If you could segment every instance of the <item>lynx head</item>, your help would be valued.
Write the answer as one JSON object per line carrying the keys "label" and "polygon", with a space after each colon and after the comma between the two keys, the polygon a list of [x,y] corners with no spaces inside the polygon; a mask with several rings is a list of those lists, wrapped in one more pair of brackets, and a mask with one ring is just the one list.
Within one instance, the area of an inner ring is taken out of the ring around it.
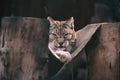
{"label": "lynx head", "polygon": [[76,34],[74,30],[74,20],[72,16],[70,19],[63,21],[59,21],[55,20],[50,17],[46,18],[48,19],[50,23],[49,38],[49,47],[54,51],[58,51],[59,50],[71,52],[74,46],[75,46],[76,38]]}

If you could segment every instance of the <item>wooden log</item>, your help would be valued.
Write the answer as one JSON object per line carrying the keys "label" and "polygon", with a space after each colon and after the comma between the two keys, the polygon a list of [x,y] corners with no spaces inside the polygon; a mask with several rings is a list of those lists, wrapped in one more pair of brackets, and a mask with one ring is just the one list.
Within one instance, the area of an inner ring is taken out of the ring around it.
{"label": "wooden log", "polygon": [[[1,38],[0,45],[1,43],[0,49],[0,76],[0,80],[45,80],[45,79],[47,76],[47,68],[48,50],[47,46],[48,44],[48,21],[44,19],[35,18],[27,17],[4,17],[2,20]],[[1,53],[5,53],[3,54],[1,54]],[[3,58],[3,59],[1,58],[2,56]],[[2,72],[1,70],[2,67]]]}
{"label": "wooden log", "polygon": [[107,24],[102,24],[101,28],[93,38],[88,45],[86,49],[87,51],[88,61],[88,63],[89,67],[88,65],[89,73],[88,80],[119,80],[119,60],[120,44],[120,23],[105,23]]}

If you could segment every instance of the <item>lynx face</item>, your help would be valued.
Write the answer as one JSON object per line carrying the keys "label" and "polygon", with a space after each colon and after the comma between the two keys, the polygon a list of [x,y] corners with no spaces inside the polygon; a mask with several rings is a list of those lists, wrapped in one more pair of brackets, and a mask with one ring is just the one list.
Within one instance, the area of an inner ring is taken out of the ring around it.
{"label": "lynx face", "polygon": [[64,51],[71,52],[74,46],[75,46],[76,38],[76,34],[74,30],[74,20],[72,16],[69,20],[64,21],[60,21],[54,20],[50,17],[48,17],[48,19],[50,23],[49,38],[49,47],[54,51],[59,51],[57,50],[62,51]]}

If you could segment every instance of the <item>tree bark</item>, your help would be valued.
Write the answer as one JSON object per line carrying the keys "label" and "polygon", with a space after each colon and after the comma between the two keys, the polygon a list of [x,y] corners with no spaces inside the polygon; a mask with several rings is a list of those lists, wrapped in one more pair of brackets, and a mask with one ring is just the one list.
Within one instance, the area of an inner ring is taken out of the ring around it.
{"label": "tree bark", "polygon": [[97,31],[97,33],[89,43],[87,47],[86,47],[88,59],[89,76],[88,77],[89,80],[119,80],[119,60],[120,44],[120,23],[109,23],[105,24],[102,24],[101,29]]}
{"label": "tree bark", "polygon": [[48,44],[48,21],[44,19],[35,18],[25,17],[4,17],[2,20],[1,36],[0,45],[0,80],[45,80],[47,76],[47,68],[48,50],[47,46]]}

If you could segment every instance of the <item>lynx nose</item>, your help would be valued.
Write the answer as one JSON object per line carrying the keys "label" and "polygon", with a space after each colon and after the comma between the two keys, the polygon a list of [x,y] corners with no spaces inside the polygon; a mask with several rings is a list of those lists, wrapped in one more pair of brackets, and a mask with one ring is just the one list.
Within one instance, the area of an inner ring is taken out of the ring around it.
{"label": "lynx nose", "polygon": [[63,38],[59,38],[58,41],[59,45],[62,46],[64,42],[64,39]]}
{"label": "lynx nose", "polygon": [[63,44],[63,42],[60,42],[59,45],[62,46]]}

